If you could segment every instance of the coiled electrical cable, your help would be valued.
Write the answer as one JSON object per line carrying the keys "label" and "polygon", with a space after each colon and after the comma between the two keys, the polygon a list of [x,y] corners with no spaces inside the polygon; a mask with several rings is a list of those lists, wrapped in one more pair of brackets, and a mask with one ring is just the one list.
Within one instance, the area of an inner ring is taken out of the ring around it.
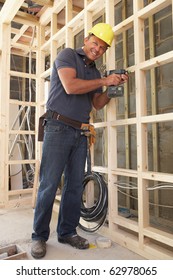
{"label": "coiled electrical cable", "polygon": [[[90,154],[88,154],[87,160],[88,168],[87,172],[85,174],[83,182],[83,195],[81,205],[81,217],[84,221],[88,222],[88,227],[81,224],[81,221],[79,224],[79,228],[87,232],[94,232],[98,230],[103,224],[105,221],[107,215],[108,203],[108,192],[107,185],[102,175],[96,172],[92,172],[91,170],[90,159]],[[91,207],[87,207],[85,201],[84,195],[85,189],[89,182],[93,182],[94,192],[94,202],[92,206]],[[97,190],[97,196],[96,198],[95,194]]]}

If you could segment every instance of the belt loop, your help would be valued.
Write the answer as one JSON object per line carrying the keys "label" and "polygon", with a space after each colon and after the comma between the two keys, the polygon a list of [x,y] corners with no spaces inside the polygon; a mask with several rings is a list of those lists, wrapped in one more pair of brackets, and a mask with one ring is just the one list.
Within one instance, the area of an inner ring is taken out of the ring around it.
{"label": "belt loop", "polygon": [[50,110],[47,110],[46,114],[47,112],[47,118],[53,118],[53,116],[54,112]]}

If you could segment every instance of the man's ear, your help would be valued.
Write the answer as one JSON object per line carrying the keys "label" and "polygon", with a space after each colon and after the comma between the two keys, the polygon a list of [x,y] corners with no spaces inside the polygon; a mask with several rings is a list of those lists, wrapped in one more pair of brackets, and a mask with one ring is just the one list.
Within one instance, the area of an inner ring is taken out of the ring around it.
{"label": "man's ear", "polygon": [[90,38],[86,37],[84,39],[84,46],[85,44],[86,43],[87,43],[89,39]]}

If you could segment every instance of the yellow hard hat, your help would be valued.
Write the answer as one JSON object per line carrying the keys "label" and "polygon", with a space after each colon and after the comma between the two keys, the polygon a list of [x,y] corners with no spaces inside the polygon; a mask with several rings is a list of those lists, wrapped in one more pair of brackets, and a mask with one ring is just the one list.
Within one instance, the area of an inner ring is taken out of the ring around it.
{"label": "yellow hard hat", "polygon": [[111,46],[112,40],[113,42],[114,34],[112,28],[109,24],[103,23],[99,23],[97,24],[87,33],[92,34],[93,34],[97,37],[105,42],[110,46]]}

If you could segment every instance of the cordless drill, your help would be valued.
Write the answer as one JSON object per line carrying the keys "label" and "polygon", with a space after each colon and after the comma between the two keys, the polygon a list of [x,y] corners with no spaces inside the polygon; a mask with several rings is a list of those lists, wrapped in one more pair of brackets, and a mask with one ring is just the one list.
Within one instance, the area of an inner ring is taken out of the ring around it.
{"label": "cordless drill", "polygon": [[[107,90],[107,95],[109,98],[113,98],[123,96],[124,94],[124,86],[122,85],[117,86],[111,85],[113,86],[109,86]],[[116,69],[118,70],[114,70],[106,71],[105,77],[106,75],[106,77],[112,74],[120,74],[118,75],[125,74],[129,74],[129,71],[128,71],[124,69]]]}

